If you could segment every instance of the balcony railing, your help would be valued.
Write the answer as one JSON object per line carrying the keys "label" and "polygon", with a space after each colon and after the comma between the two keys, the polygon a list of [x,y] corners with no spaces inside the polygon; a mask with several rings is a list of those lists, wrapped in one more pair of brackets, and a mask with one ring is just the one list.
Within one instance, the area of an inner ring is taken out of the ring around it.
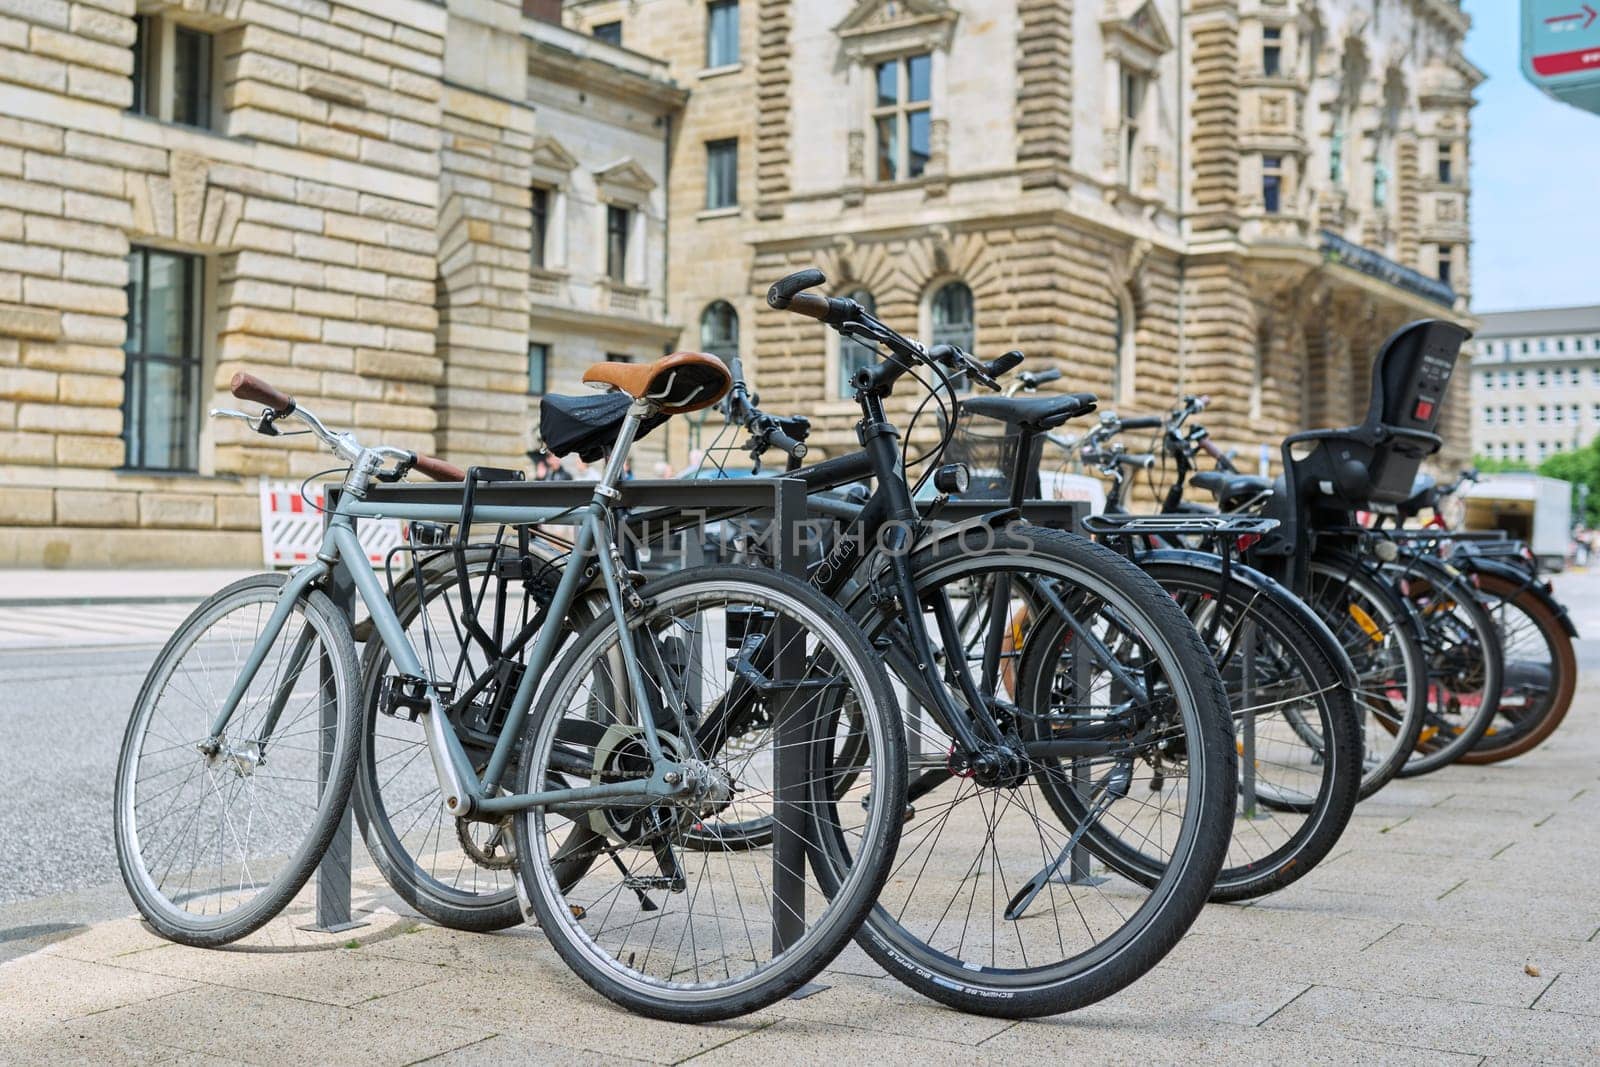
{"label": "balcony railing", "polygon": [[1320,250],[1327,262],[1341,264],[1444,306],[1453,308],[1457,295],[1449,284],[1399,264],[1368,248],[1350,241],[1328,230],[1321,230]]}

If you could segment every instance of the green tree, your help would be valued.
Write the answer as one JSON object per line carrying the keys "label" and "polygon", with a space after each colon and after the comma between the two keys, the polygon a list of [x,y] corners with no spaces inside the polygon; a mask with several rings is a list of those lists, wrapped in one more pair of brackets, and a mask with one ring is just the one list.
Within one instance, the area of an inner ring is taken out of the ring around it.
{"label": "green tree", "polygon": [[1538,468],[1539,475],[1566,481],[1575,488],[1581,484],[1588,487],[1583,516],[1579,516],[1584,525],[1592,527],[1600,524],[1600,438],[1596,438],[1586,445],[1573,451],[1556,453],[1542,462]]}
{"label": "green tree", "polygon": [[1531,472],[1532,468],[1526,461],[1508,458],[1501,459],[1475,455],[1473,465],[1482,474],[1516,472]]}

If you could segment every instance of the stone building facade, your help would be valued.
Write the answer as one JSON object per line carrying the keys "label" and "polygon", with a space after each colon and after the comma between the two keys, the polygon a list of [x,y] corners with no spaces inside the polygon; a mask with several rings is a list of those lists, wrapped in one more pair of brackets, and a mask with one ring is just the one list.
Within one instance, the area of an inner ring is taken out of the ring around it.
{"label": "stone building facade", "polygon": [[[561,28],[558,3],[503,0],[12,0],[0,4],[0,564],[248,563],[260,558],[257,477],[298,480],[330,465],[301,439],[262,440],[234,423],[209,424],[204,409],[233,402],[224,389],[233,372],[249,368],[300,397],[336,425],[467,463],[524,465],[532,433],[530,337],[545,344],[546,378],[562,385],[602,352],[652,359],[676,337],[665,316],[665,148],[671,117],[683,103],[663,64]],[[608,206],[625,216],[627,242],[613,283],[602,252]],[[548,190],[543,260],[534,265],[534,188]]]}
{"label": "stone building facade", "polygon": [[1484,313],[1474,345],[1476,352],[1472,365],[1473,455],[1534,468],[1554,454],[1586,446],[1600,435],[1600,305]]}
{"label": "stone building facade", "polygon": [[[1470,273],[1467,171],[1474,69],[1460,55],[1467,19],[1450,0],[385,0],[0,0],[0,564],[247,563],[259,557],[257,478],[304,479],[328,462],[302,440],[269,441],[203,418],[235,371],[249,368],[292,391],[337,424],[464,463],[518,465],[535,436],[531,393],[571,387],[580,367],[604,356],[645,359],[677,345],[743,356],[769,407],[815,415],[825,451],[849,447],[852,408],[840,384],[861,353],[759,301],[773,277],[813,263],[896,325],[992,354],[1016,346],[1126,410],[1158,410],[1181,391],[1212,393],[1218,437],[1243,448],[1304,425],[1349,421],[1363,402],[1369,357],[1389,328],[1415,316],[1465,311]],[[676,456],[693,446],[696,428],[676,421],[646,443]],[[1467,410],[1453,402],[1448,429],[1465,454]]]}
{"label": "stone building facade", "polygon": [[[1482,77],[1460,52],[1468,21],[1454,0],[721,0],[566,0],[567,23],[663,59],[690,97],[672,141],[670,314],[712,351],[738,349],[758,380],[767,406],[820,416],[817,441],[831,451],[851,446],[854,409],[840,383],[855,354],[814,323],[765,309],[760,297],[773,279],[800,266],[821,266],[834,293],[867,297],[890,325],[996,354],[1014,346],[1067,372],[1061,388],[1093,390],[1124,411],[1159,411],[1183,391],[1213,396],[1208,422],[1224,442],[1249,449],[1305,426],[1343,424],[1364,415],[1371,358],[1387,332],[1418,316],[1465,316],[1471,276],[1467,173],[1472,91]],[[1464,383],[1445,411],[1451,462],[1469,447]],[[737,181],[730,199],[725,176],[730,145]]]}

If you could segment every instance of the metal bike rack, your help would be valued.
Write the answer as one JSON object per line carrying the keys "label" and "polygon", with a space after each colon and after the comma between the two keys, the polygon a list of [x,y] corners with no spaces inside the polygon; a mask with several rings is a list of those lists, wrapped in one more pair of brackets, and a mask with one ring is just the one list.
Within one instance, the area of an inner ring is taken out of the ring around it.
{"label": "metal bike rack", "polygon": [[[780,571],[804,579],[803,541],[798,529],[806,520],[806,487],[800,480],[779,478],[710,480],[633,480],[622,483],[620,507],[648,522],[651,512],[702,515],[702,522],[759,512],[772,515],[773,555]],[[777,739],[774,772],[779,815],[774,831],[774,953],[781,951],[805,932],[805,850],[803,817],[805,782],[803,761],[785,754],[796,752],[794,732],[804,728],[790,711],[791,691],[782,690],[775,711]],[[348,807],[316,873],[316,920],[305,928],[333,934],[367,924],[352,918],[351,885],[353,850],[352,813]],[[478,485],[475,500],[480,507],[497,505],[581,510],[592,500],[593,482],[501,482]],[[460,499],[460,485],[399,483],[372,487],[367,502],[402,504],[451,503]],[[775,665],[779,677],[804,673],[804,647],[779,631],[779,647],[783,651]],[[340,568],[328,592],[338,610],[353,623],[356,596],[353,584]],[[326,659],[321,666],[324,696],[321,706],[323,727],[334,725],[336,711]],[[324,784],[333,754],[325,748],[318,768]],[[327,498],[330,512],[336,505],[339,489],[331,486]],[[795,995],[808,995],[822,988],[813,983]],[[685,555],[693,560],[697,546],[690,545]],[[322,730],[322,745],[328,745],[328,730]]]}

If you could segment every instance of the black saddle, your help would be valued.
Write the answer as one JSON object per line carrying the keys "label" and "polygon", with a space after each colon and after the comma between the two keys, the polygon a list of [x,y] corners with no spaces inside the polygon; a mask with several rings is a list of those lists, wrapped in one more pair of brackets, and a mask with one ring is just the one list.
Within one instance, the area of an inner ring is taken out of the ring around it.
{"label": "black saddle", "polygon": [[[614,443],[633,399],[623,391],[584,396],[546,395],[541,399],[540,430],[545,447],[554,455],[564,456],[575,451],[584,462],[597,462]],[[658,414],[643,420],[636,438],[641,438],[667,420],[667,414]]]}
{"label": "black saddle", "polygon": [[1007,422],[1031,433],[1041,433],[1056,428],[1070,419],[1095,411],[1098,396],[1091,393],[1073,393],[1024,398],[1020,397],[988,396],[962,398],[960,407],[974,414]]}
{"label": "black saddle", "polygon": [[1237,509],[1262,494],[1273,492],[1274,484],[1270,478],[1217,470],[1197,472],[1191,476],[1190,482],[1195,488],[1212,493],[1222,510],[1227,511]]}

